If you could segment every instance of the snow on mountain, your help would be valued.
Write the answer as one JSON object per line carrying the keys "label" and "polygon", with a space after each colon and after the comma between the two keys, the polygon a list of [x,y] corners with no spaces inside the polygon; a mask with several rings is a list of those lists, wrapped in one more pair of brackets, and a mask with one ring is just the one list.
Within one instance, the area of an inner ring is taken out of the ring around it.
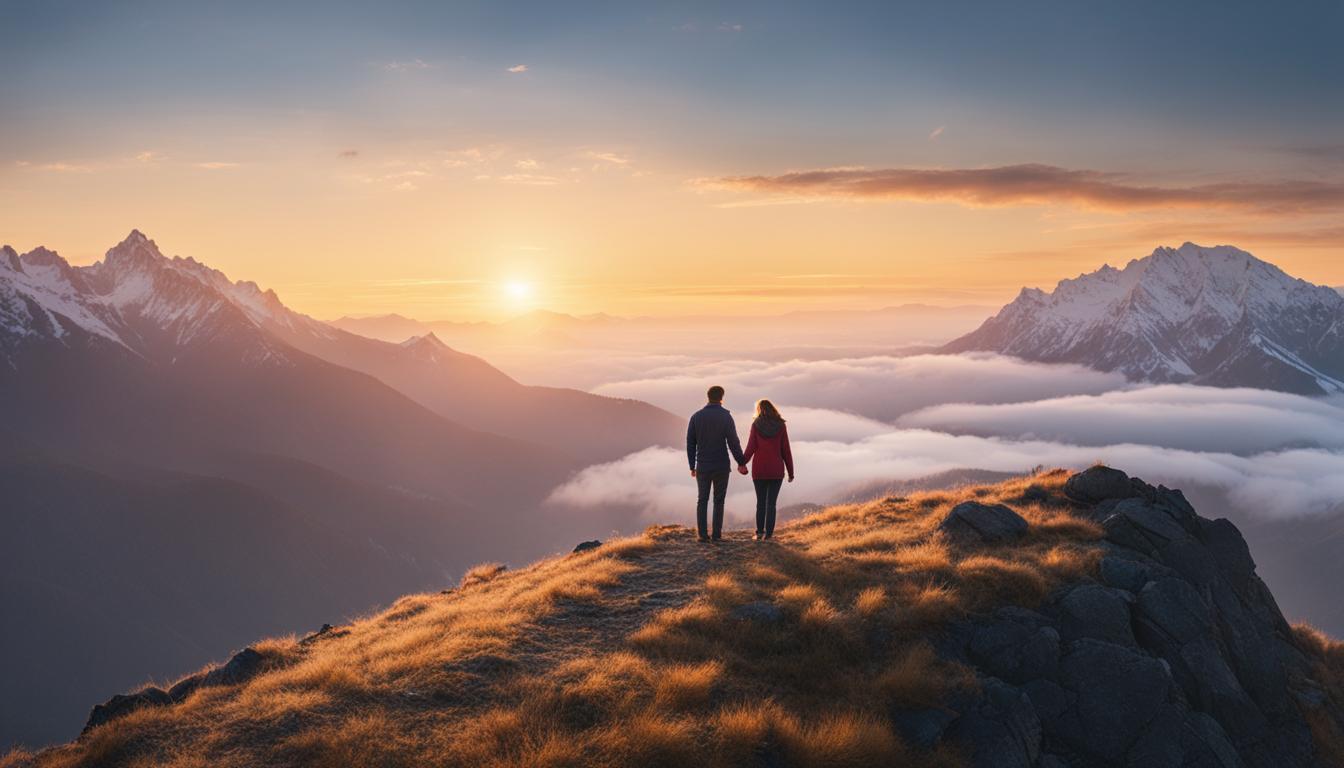
{"label": "snow on mountain", "polygon": [[1060,282],[1052,293],[1025,287],[1017,298],[977,330],[946,345],[943,352],[992,351],[1038,361],[1082,363],[1106,371],[1118,370],[1134,381],[1193,382],[1219,386],[1248,386],[1315,394],[1344,391],[1344,298],[1336,290],[1291,277],[1275,266],[1232,246],[1203,247],[1187,242],[1178,249],[1162,248],[1119,269],[1107,265],[1094,272]]}
{"label": "snow on mountain", "polygon": [[123,241],[108,251],[102,261],[86,267],[73,267],[55,252],[40,247],[20,257],[7,245],[0,254],[0,352],[13,367],[17,347],[52,339],[68,345],[72,334],[123,348],[141,357],[174,361],[181,350],[200,342],[223,341],[236,347],[244,362],[260,364],[286,364],[286,346],[259,331],[269,325],[307,328],[314,333],[331,333],[329,327],[285,308],[273,291],[262,292],[254,282],[231,282],[224,274],[189,258],[164,256],[153,241],[135,229]]}

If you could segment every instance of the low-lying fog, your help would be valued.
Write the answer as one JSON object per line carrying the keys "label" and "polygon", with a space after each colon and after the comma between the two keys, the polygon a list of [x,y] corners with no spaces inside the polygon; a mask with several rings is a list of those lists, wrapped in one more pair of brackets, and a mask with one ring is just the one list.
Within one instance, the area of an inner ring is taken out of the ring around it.
{"label": "low-lying fog", "polygon": [[[1121,377],[1072,366],[1036,364],[994,355],[920,356],[777,362],[721,359],[671,367],[650,359],[643,376],[596,386],[597,393],[643,399],[675,412],[688,414],[700,405],[705,386],[717,382],[728,388],[727,402],[745,435],[756,397],[771,397],[789,420],[799,479],[785,490],[785,501],[826,503],[864,485],[917,478],[961,467],[1020,473],[1036,465],[1082,467],[1101,460],[1157,483],[1218,489],[1251,514],[1278,516],[1314,515],[1338,509],[1344,499],[1344,411],[1339,402],[1258,390],[1171,385],[1129,385]],[[553,494],[554,501],[569,505],[639,505],[654,520],[685,514],[690,486],[681,447],[653,447],[613,463],[589,468]],[[749,483],[731,484],[730,514],[743,521],[752,509]]]}

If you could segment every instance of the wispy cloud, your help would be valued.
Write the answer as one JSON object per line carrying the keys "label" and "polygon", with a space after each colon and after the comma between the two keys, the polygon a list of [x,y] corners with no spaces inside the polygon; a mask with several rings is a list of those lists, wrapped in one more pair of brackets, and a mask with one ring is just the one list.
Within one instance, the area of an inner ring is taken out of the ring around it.
{"label": "wispy cloud", "polygon": [[499,180],[507,183],[537,186],[551,186],[560,184],[562,180],[556,176],[526,173],[500,175]]}
{"label": "wispy cloud", "polygon": [[150,150],[146,150],[138,153],[133,157],[137,162],[147,164],[161,158],[160,153]]}
{"label": "wispy cloud", "polygon": [[529,71],[529,66],[525,64],[518,64],[507,68],[506,72],[517,74],[525,73]]}
{"label": "wispy cloud", "polygon": [[497,146],[487,146],[483,147],[470,147],[459,149],[439,151],[438,155],[442,164],[447,167],[455,168],[479,165],[488,161],[499,157],[504,154],[504,150]]}
{"label": "wispy cloud", "polygon": [[1268,212],[1322,212],[1344,208],[1344,183],[1306,180],[1254,181],[1232,181],[1180,186],[1135,181],[1131,175],[1091,170],[1076,170],[1041,164],[1021,165],[968,169],[881,169],[841,168],[794,172],[771,176],[734,176],[692,180],[693,184],[704,188],[815,199],[876,199],[957,203],[972,206],[995,206],[1059,204],[1114,211],[1171,208],[1200,208]]}
{"label": "wispy cloud", "polygon": [[337,157],[345,159],[352,159],[358,157],[360,153],[358,149],[346,149],[337,153]]}
{"label": "wispy cloud", "polygon": [[219,170],[236,168],[239,164],[235,162],[216,161],[194,163],[195,167],[208,170]]}
{"label": "wispy cloud", "polygon": [[535,160],[531,158],[526,158],[515,161],[514,167],[523,170],[534,170],[540,167],[540,164]]}
{"label": "wispy cloud", "polygon": [[930,141],[934,141],[938,140],[945,130],[946,126],[941,125],[931,131],[928,137]]}
{"label": "wispy cloud", "polygon": [[57,161],[43,164],[36,166],[41,170],[59,173],[91,173],[95,168],[90,165]]}
{"label": "wispy cloud", "polygon": [[720,31],[725,31],[738,33],[743,31],[744,27],[741,23],[729,22],[723,22],[718,25],[717,29]]}
{"label": "wispy cloud", "polygon": [[381,62],[377,65],[384,70],[391,72],[405,72],[429,69],[434,65],[419,58],[414,58],[407,60],[397,60]]}
{"label": "wispy cloud", "polygon": [[607,164],[623,166],[629,165],[631,161],[629,157],[614,152],[600,151],[588,151],[585,155],[589,158]]}

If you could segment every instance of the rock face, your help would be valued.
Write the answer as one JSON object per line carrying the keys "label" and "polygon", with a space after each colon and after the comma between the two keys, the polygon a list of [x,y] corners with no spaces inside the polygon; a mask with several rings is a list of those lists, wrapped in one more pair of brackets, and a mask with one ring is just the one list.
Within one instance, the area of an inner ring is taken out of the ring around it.
{"label": "rock face", "polygon": [[[166,691],[152,685],[132,694],[118,694],[102,704],[94,706],[81,733],[85,733],[98,726],[146,706],[162,706],[182,701],[199,688],[241,684],[274,665],[273,661],[253,648],[244,648],[223,665],[183,678]],[[325,625],[323,632],[331,628]]]}
{"label": "rock face", "polygon": [[1010,508],[1002,504],[988,505],[973,501],[969,501],[956,505],[938,527],[953,538],[967,539],[985,543],[995,543],[1018,538],[1028,531],[1028,523]]}
{"label": "rock face", "polygon": [[[1199,517],[1178,491],[1153,487],[1113,469],[1098,467],[1071,477],[1066,495],[1081,503],[1076,513],[1096,519],[1106,531],[1098,583],[1075,584],[1057,591],[1036,611],[1012,607],[949,627],[940,647],[945,655],[975,668],[981,680],[980,695],[953,707],[956,713],[941,738],[959,746],[974,766],[1287,768],[1326,765],[1316,753],[1306,717],[1339,717],[1310,696],[1310,665],[1256,569],[1245,543],[1232,523]],[[986,513],[981,506],[957,519],[1003,518],[1002,512]]]}

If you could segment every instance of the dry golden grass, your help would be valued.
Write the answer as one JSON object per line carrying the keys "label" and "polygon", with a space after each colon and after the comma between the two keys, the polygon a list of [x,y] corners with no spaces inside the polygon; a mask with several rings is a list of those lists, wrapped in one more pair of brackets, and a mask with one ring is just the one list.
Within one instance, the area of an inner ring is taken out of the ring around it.
{"label": "dry golden grass", "polygon": [[501,563],[484,563],[473,567],[466,571],[460,582],[460,588],[465,588],[488,582],[506,570],[507,566]]}
{"label": "dry golden grass", "polygon": [[709,704],[714,687],[723,675],[723,665],[715,660],[698,664],[677,664],[660,670],[655,679],[654,702],[660,709],[675,711],[690,711],[702,709]]}
{"label": "dry golden grass", "polygon": [[854,612],[863,619],[872,619],[888,607],[888,602],[885,588],[881,586],[871,586],[863,589],[855,599],[854,604]]}
{"label": "dry golden grass", "polygon": [[919,709],[932,707],[944,700],[947,694],[955,690],[972,689],[977,685],[973,671],[963,666],[941,659],[927,643],[917,642],[904,649],[881,674],[877,684],[896,706],[908,709]]}
{"label": "dry golden grass", "polygon": [[[587,552],[556,557],[516,571],[492,563],[471,568],[453,593],[412,595],[307,646],[285,637],[266,644],[276,668],[241,686],[201,690],[179,705],[136,712],[92,732],[80,742],[33,756],[15,752],[3,765],[56,766],[134,765],[189,766],[311,765],[570,766],[749,765],[767,755],[781,764],[809,768],[881,765],[955,766],[955,753],[912,750],[901,742],[889,720],[892,709],[935,706],[952,691],[976,684],[969,670],[939,658],[925,640],[945,621],[1005,603],[1032,605],[1061,583],[1092,577],[1097,568],[1096,524],[1071,517],[1064,504],[1052,504],[1066,475],[1050,473],[994,485],[833,507],[779,528],[776,542],[754,543],[736,535],[713,547],[696,544],[684,526],[660,526]],[[1030,523],[1028,536],[1012,544],[977,547],[947,541],[936,528],[952,505],[971,497],[1017,508]]]}
{"label": "dry golden grass", "polygon": [[1344,707],[1344,642],[1333,639],[1315,627],[1305,623],[1293,625],[1294,634],[1299,646],[1312,661],[1317,681],[1325,688],[1326,700],[1324,706],[1310,709],[1304,708],[1304,715],[1324,764],[1333,765],[1344,765]]}

